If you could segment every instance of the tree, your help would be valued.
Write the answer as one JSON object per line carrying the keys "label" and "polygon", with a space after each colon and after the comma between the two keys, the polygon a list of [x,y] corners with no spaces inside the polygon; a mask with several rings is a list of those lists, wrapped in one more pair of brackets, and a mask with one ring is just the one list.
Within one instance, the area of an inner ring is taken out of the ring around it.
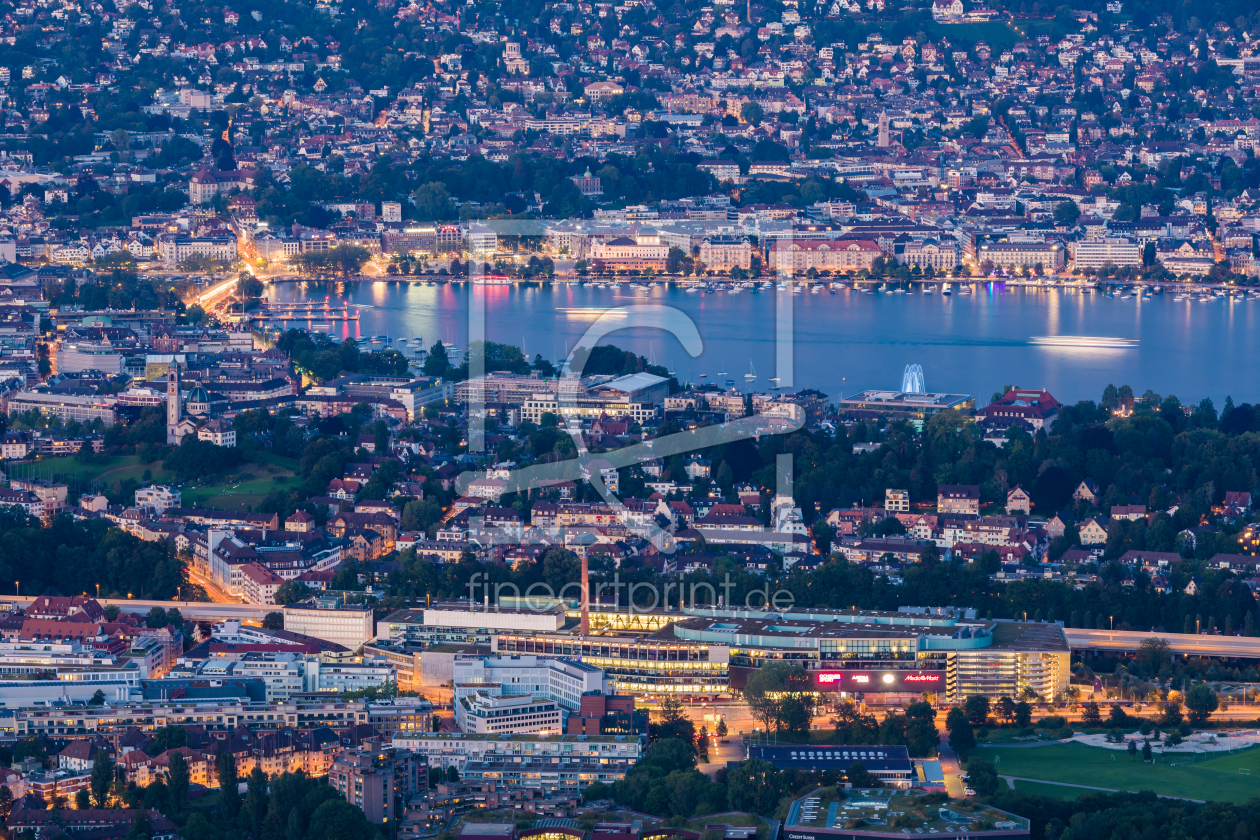
{"label": "tree", "polygon": [[220,807],[229,818],[234,818],[240,809],[239,782],[235,759],[232,753],[225,749],[216,757],[216,772],[220,789]]}
{"label": "tree", "polygon": [[1127,751],[1131,761],[1136,757],[1138,751],[1137,746],[1135,741],[1130,740],[1128,743]]}
{"label": "tree", "polygon": [[186,810],[190,777],[188,765],[182,753],[175,752],[170,754],[167,779],[169,810],[168,816],[178,816]]}
{"label": "tree", "polygon": [[883,782],[876,775],[868,771],[863,762],[858,761],[851,764],[847,769],[845,774],[848,780],[854,788],[874,788],[883,787]]}
{"label": "tree", "polygon": [[1152,749],[1149,740],[1144,740],[1141,752],[1144,763],[1150,763],[1152,759]]}
{"label": "tree", "polygon": [[450,367],[448,355],[440,339],[428,351],[423,369],[426,376],[445,376],[448,368]]}
{"label": "tree", "polygon": [[935,754],[939,744],[939,733],[934,725],[935,711],[930,703],[919,701],[908,705],[905,710],[906,726],[905,739],[910,755],[917,757],[927,757]]}
{"label": "tree", "polygon": [[362,809],[342,799],[338,798],[328,800],[319,805],[311,815],[308,831],[304,840],[371,840],[377,833],[367,820]]}
{"label": "tree", "polygon": [[1060,225],[1069,226],[1075,225],[1080,215],[1080,210],[1075,201],[1069,200],[1065,200],[1055,206],[1054,215],[1055,222]]}
{"label": "tree", "polygon": [[151,820],[147,812],[139,810],[135,815],[130,829],[126,835],[124,840],[151,840],[152,834],[153,833]]}
{"label": "tree", "polygon": [[75,795],[75,808],[81,810],[85,810],[91,808],[91,800],[89,792],[87,788],[80,788]]}
{"label": "tree", "polygon": [[1214,690],[1206,684],[1200,683],[1192,686],[1186,691],[1184,702],[1188,712],[1189,722],[1193,725],[1201,725],[1219,708],[1219,700]]}
{"label": "tree", "polygon": [[1009,696],[1004,695],[999,698],[997,706],[997,714],[1008,726],[1014,719],[1016,705],[1014,700]]}
{"label": "tree", "polygon": [[[277,589],[274,598],[275,604],[284,605],[298,603],[310,597],[311,591],[302,581],[290,580],[280,585]],[[271,612],[265,618],[265,622],[272,615],[279,615],[280,626],[272,629],[283,629],[283,612]]]}
{"label": "tree", "polygon": [[149,612],[146,617],[146,626],[150,629],[158,629],[168,625],[168,618],[166,610],[161,607],[155,606]]}
{"label": "tree", "polygon": [[170,725],[159,729],[154,734],[153,755],[157,755],[168,750],[180,747],[187,746],[187,732],[182,726]]}
{"label": "tree", "polygon": [[[976,742],[973,730],[969,722],[961,712],[955,726],[949,729],[949,745],[961,760],[965,760],[967,756],[976,746]],[[960,711],[956,709],[952,711]]]}
{"label": "tree", "polygon": [[760,124],[765,119],[765,112],[761,105],[751,101],[743,104],[740,111],[740,117],[746,122],[755,126]]}
{"label": "tree", "polygon": [[98,749],[94,757],[90,780],[90,786],[91,794],[98,808],[104,808],[108,806],[110,789],[114,776],[112,763],[106,749]]}
{"label": "tree", "polygon": [[1027,727],[1031,724],[1032,708],[1028,702],[1022,700],[1016,704],[1015,713],[1015,722],[1018,727]]}
{"label": "tree", "polygon": [[967,762],[968,784],[979,796],[991,796],[998,791],[1000,781],[996,767],[992,762],[977,758],[973,758]]}
{"label": "tree", "polygon": [[1099,727],[1103,724],[1098,703],[1092,701],[1084,705],[1083,710],[1082,722],[1085,726],[1094,727]]}
{"label": "tree", "polygon": [[785,690],[784,676],[789,667],[781,663],[767,663],[748,677],[744,691],[744,697],[754,718],[761,721],[767,733],[772,731],[779,721],[780,699]]}
{"label": "tree", "polygon": [[750,759],[733,768],[727,775],[727,785],[731,809],[753,813],[769,814],[775,810],[781,797],[789,791],[782,774],[772,763],[759,759]]}
{"label": "tree", "polygon": [[[282,612],[278,611],[271,611],[264,616],[263,627],[270,630],[282,630],[284,623],[284,617]],[[292,602],[283,602],[287,604]],[[280,591],[278,587],[277,592]]]}
{"label": "tree", "polygon": [[676,697],[671,696],[666,698],[662,701],[661,708],[662,717],[667,724],[674,724],[681,720],[685,717],[682,701]]}
{"label": "tree", "polygon": [[975,726],[982,726],[986,724],[990,708],[990,702],[987,696],[981,695],[973,695],[966,698],[964,705],[964,711],[969,722]]}
{"label": "tree", "polygon": [[427,182],[417,189],[414,194],[416,202],[417,217],[419,221],[428,222],[448,220],[454,217],[455,212],[450,193],[444,184],[440,182]]}
{"label": "tree", "polygon": [[98,706],[104,705],[106,698],[102,689],[97,689],[89,700],[89,705]]}
{"label": "tree", "polygon": [[261,767],[256,764],[249,775],[248,782],[248,789],[245,804],[245,811],[251,831],[255,837],[260,837],[262,824],[266,816],[269,804],[268,797],[268,780]]}

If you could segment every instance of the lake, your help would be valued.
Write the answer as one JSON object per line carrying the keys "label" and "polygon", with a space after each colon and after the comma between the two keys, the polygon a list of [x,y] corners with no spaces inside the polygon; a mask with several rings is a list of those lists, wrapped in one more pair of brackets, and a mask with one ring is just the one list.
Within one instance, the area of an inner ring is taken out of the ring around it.
{"label": "lake", "polygon": [[[360,311],[358,326],[335,326],[334,334],[361,339],[376,335],[468,346],[470,306],[485,306],[484,336],[558,362],[605,310],[647,304],[666,305],[695,323],[704,349],[695,359],[666,331],[638,326],[613,331],[605,341],[644,355],[693,383],[735,380],[739,387],[766,391],[776,368],[775,320],[778,307],[791,305],[792,361],[790,376],[779,370],[785,388],[815,388],[835,397],[873,388],[899,389],[906,365],[922,365],[927,390],[975,395],[980,405],[1005,384],[1047,389],[1061,400],[1098,399],[1107,383],[1129,384],[1139,396],[1147,389],[1191,403],[1210,396],[1219,408],[1227,394],[1237,402],[1260,402],[1260,381],[1245,373],[1247,362],[1260,346],[1260,299],[1175,300],[1172,293],[1127,299],[1069,290],[978,283],[970,295],[859,293],[848,291],[794,294],[773,291],[689,292],[670,286],[605,288],[573,284],[510,286],[435,285],[382,281],[344,284],[272,284],[265,293],[272,302],[320,300],[349,304]],[[758,377],[749,384],[743,376],[752,369]]]}

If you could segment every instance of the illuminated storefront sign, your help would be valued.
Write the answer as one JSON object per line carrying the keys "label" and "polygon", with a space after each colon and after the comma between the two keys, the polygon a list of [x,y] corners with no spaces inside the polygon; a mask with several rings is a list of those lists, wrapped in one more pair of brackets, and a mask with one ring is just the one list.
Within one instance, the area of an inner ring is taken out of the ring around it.
{"label": "illuminated storefront sign", "polygon": [[860,691],[917,692],[945,686],[945,671],[850,671],[841,671],[821,671],[816,673],[816,682],[820,689],[834,691]]}

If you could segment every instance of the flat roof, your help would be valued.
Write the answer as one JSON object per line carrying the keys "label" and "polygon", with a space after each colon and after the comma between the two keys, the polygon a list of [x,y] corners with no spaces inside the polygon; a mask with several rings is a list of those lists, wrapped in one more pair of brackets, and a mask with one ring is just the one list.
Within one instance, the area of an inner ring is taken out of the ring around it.
{"label": "flat roof", "polygon": [[768,761],[782,768],[837,769],[846,769],[855,762],[862,762],[868,771],[879,771],[912,774],[913,766],[905,745],[749,745],[748,752],[749,758],[757,758]]}
{"label": "flat roof", "polygon": [[642,372],[623,376],[598,384],[595,388],[612,388],[629,392],[654,387],[668,382],[668,378]]}
{"label": "flat roof", "polygon": [[917,626],[790,619],[771,616],[762,618],[692,618],[675,623],[672,627],[678,638],[720,642],[725,638],[759,636],[771,639],[894,639],[913,640],[925,635],[948,637],[953,635],[955,628],[945,627]]}
{"label": "flat roof", "polygon": [[868,390],[841,400],[841,405],[873,403],[880,403],[947,407],[967,402],[973,399],[970,395],[939,393],[914,393],[890,390]]}
{"label": "flat roof", "polygon": [[417,733],[408,735],[396,734],[394,740],[438,740],[455,742],[466,741],[525,742],[580,743],[584,742],[609,743],[628,743],[637,742],[637,737],[626,735],[555,735],[484,733]]}

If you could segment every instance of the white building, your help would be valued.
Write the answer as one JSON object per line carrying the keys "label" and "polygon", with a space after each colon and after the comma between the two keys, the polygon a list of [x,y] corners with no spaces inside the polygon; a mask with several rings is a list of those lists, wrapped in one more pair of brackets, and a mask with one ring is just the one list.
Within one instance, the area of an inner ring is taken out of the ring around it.
{"label": "white building", "polygon": [[227,447],[235,447],[237,438],[236,431],[229,423],[217,418],[209,421],[197,431],[198,439],[210,442],[216,446]]}
{"label": "white building", "polygon": [[1075,244],[1073,263],[1076,269],[1100,268],[1106,264],[1117,266],[1135,266],[1141,264],[1141,246],[1132,240],[1120,237],[1108,237],[1081,241]]}
{"label": "white building", "polygon": [[179,263],[191,256],[197,255],[228,262],[235,260],[237,253],[237,240],[231,236],[213,237],[199,237],[167,236],[163,235],[158,242],[158,253],[161,260],[170,263]]}
{"label": "white building", "polygon": [[[553,700],[567,712],[579,710],[582,695],[587,692],[612,693],[612,686],[604,671],[580,661],[524,655],[456,658],[453,664],[453,680],[456,699],[480,691],[492,696],[512,696],[523,695],[542,700]],[[458,724],[460,711],[457,704],[456,715]]]}
{"label": "white building", "polygon": [[530,696],[519,695],[509,696],[494,695],[482,688],[461,697],[455,704],[457,723],[464,732],[482,734],[486,733],[499,734],[557,733],[562,731],[562,713],[558,704],[550,700],[540,700]]}
{"label": "white building", "polygon": [[470,224],[467,229],[468,249],[472,255],[480,257],[490,257],[494,255],[497,249],[497,233],[488,226],[479,224]]}
{"label": "white building", "polygon": [[148,507],[160,515],[170,508],[176,508],[181,506],[181,492],[164,485],[154,485],[137,489],[135,493],[135,505],[139,508]]}
{"label": "white building", "polygon": [[402,208],[401,203],[397,202],[383,201],[381,204],[381,213],[382,221],[386,223],[401,223],[402,219]]}
{"label": "white building", "polygon": [[373,611],[370,606],[361,604],[346,604],[340,598],[319,596],[300,603],[283,607],[284,626],[287,631],[299,633],[342,645],[351,650],[355,650],[373,638]]}

